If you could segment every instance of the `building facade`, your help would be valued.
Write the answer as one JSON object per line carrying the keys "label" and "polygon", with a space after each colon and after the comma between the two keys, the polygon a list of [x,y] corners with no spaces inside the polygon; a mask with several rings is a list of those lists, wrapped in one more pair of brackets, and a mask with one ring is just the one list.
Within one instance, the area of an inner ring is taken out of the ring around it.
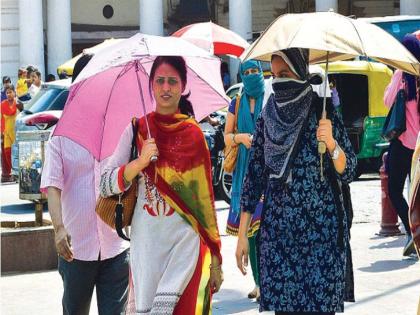
{"label": "building facade", "polygon": [[48,73],[56,74],[56,67],[84,49],[99,43],[108,38],[121,38],[128,37],[139,31],[149,34],[168,35],[185,25],[196,22],[211,20],[240,34],[248,41],[252,41],[279,15],[289,12],[303,12],[322,11],[330,9],[345,15],[360,17],[386,16],[403,14],[420,15],[420,0],[193,0],[90,0],[1,0],[1,76],[8,75],[12,77],[12,82],[16,81],[18,67],[31,64],[39,68],[44,76]]}

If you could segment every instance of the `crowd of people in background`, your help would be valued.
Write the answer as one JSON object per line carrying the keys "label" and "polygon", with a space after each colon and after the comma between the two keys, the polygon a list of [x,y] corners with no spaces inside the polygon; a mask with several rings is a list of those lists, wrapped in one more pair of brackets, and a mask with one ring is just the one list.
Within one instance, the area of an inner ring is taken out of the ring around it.
{"label": "crowd of people in background", "polygon": [[[15,123],[17,114],[24,109],[24,104],[33,98],[40,90],[43,83],[40,70],[30,65],[26,67],[21,67],[18,71],[18,78],[16,84],[13,86],[10,76],[3,76],[2,80],[1,99],[1,149],[2,169],[1,182],[16,182],[16,177],[12,173],[11,152],[11,148],[15,140]],[[48,80],[55,80],[55,75],[49,75]]]}

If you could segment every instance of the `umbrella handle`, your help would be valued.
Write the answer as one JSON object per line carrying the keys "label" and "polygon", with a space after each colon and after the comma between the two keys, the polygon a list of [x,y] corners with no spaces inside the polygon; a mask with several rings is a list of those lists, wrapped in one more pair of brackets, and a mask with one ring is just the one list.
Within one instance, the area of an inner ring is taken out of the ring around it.
{"label": "umbrella handle", "polygon": [[325,142],[320,141],[319,143],[318,141],[318,153],[321,154],[325,154],[326,152],[326,146]]}
{"label": "umbrella handle", "polygon": [[151,157],[150,160],[151,162],[156,163],[158,159],[159,158],[155,155]]}

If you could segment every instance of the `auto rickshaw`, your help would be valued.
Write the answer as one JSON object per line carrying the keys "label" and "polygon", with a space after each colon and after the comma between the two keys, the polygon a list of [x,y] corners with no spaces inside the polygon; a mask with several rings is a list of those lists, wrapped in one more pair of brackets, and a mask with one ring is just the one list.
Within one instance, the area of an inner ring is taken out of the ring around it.
{"label": "auto rickshaw", "polygon": [[[361,61],[342,61],[329,63],[329,82],[335,82],[340,101],[339,111],[340,111],[351,142],[358,159],[358,176],[366,172],[378,170],[382,162],[382,155],[390,144],[381,137],[382,128],[389,110],[384,104],[383,100],[384,96],[384,92],[391,79],[393,73],[390,68],[383,64],[375,62]],[[325,64],[321,66],[325,69]]]}

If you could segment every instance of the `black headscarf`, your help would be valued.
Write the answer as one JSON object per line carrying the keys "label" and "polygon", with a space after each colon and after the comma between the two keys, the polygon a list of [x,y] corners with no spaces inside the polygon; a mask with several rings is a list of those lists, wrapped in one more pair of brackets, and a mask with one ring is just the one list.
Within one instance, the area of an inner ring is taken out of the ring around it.
{"label": "black headscarf", "polygon": [[311,77],[309,73],[309,52],[305,49],[291,48],[277,53],[289,66],[299,79],[297,80],[287,78],[273,79],[273,89],[274,93],[270,98],[264,108],[262,113],[265,125],[264,131],[265,141],[264,148],[265,162],[271,172],[270,177],[278,179],[283,182],[286,182],[290,174],[290,170],[296,151],[298,141],[305,125],[310,111],[313,96],[311,84],[321,83],[319,77]]}

